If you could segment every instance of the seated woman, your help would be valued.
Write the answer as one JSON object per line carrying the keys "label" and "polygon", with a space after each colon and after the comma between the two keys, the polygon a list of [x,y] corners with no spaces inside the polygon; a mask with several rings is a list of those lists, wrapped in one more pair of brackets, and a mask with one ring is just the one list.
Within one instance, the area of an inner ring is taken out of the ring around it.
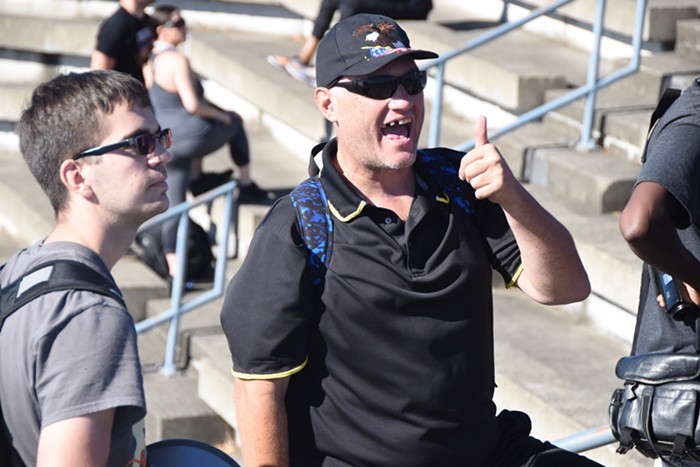
{"label": "seated woman", "polygon": [[[238,168],[239,198],[240,203],[272,200],[274,195],[259,188],[251,179],[249,145],[241,117],[233,111],[224,111],[204,99],[204,93],[199,79],[191,68],[188,58],[176,48],[186,39],[186,25],[177,6],[159,5],[150,16],[156,40],[150,57],[143,70],[145,83],[157,118],[162,127],[172,129],[173,143],[170,149],[172,160],[166,167],[168,175],[168,196],[172,207],[184,201],[188,187],[195,196],[230,180],[231,171],[220,174],[202,174],[202,158],[228,143],[232,159]],[[163,246],[170,273],[174,275],[177,220],[163,224]]]}

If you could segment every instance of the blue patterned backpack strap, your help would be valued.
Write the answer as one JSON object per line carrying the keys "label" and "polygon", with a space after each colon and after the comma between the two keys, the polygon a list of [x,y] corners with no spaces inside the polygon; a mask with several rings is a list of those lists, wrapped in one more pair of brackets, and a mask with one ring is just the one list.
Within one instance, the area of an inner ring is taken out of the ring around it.
{"label": "blue patterned backpack strap", "polygon": [[314,287],[320,293],[323,289],[325,275],[330,258],[332,244],[333,224],[328,207],[328,200],[319,179],[315,177],[311,177],[299,184],[289,195],[297,214],[301,234],[308,250],[308,266]]}
{"label": "blue patterned backpack strap", "polygon": [[418,157],[422,164],[448,197],[468,215],[472,215],[476,212],[472,201],[473,195],[471,189],[467,183],[459,179],[458,174],[459,160],[463,154],[454,150],[442,148],[418,151]]}

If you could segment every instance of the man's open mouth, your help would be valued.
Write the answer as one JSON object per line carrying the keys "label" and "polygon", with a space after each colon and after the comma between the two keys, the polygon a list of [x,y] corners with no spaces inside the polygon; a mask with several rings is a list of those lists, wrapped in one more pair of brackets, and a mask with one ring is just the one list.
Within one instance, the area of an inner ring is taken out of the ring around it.
{"label": "man's open mouth", "polygon": [[389,123],[382,128],[382,134],[393,139],[409,138],[412,120],[409,118],[405,118],[399,120],[393,121]]}

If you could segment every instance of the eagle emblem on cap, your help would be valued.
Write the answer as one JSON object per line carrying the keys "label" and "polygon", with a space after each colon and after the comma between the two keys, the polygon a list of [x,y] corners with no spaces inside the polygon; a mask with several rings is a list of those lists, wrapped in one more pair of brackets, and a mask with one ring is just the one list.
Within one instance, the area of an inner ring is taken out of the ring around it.
{"label": "eagle emblem on cap", "polygon": [[392,53],[402,52],[408,49],[399,36],[394,24],[384,21],[377,24],[371,23],[360,26],[354,30],[353,37],[364,36],[365,41],[373,43],[373,45],[361,47],[369,52],[370,58],[377,58]]}

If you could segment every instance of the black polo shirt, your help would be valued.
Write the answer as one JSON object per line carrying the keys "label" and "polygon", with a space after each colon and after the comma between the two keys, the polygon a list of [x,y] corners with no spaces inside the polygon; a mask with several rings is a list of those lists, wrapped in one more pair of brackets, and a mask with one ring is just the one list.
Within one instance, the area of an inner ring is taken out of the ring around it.
{"label": "black polo shirt", "polygon": [[292,465],[415,466],[452,466],[479,465],[495,444],[499,435],[492,398],[494,388],[491,269],[499,270],[510,283],[520,264],[519,251],[500,207],[487,201],[469,200],[475,211],[471,216],[451,202],[418,161],[415,166],[417,192],[406,223],[393,212],[366,204],[333,165],[336,148],[334,140],[323,151],[324,168],[320,178],[329,199],[333,220],[333,246],[320,304],[316,299],[306,270],[307,260],[294,209],[288,197],[279,200],[262,222],[252,242],[246,260],[228,288],[221,318],[233,357],[234,374],[240,377],[269,379],[292,375],[286,398]]}

